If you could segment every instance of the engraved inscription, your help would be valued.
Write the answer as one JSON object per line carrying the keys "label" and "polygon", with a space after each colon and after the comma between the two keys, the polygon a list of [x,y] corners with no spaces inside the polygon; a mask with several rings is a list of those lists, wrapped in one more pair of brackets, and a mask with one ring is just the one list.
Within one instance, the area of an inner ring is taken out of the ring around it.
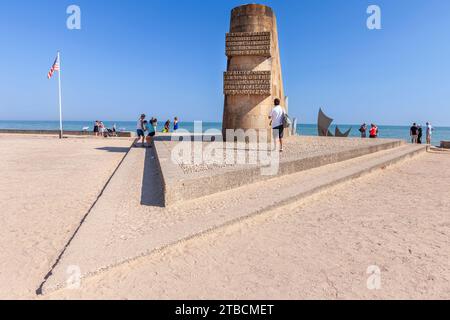
{"label": "engraved inscription", "polygon": [[271,71],[231,71],[224,73],[224,95],[271,95]]}
{"label": "engraved inscription", "polygon": [[226,37],[226,53],[228,57],[237,56],[260,56],[271,57],[271,32],[257,32],[255,33],[228,33]]}

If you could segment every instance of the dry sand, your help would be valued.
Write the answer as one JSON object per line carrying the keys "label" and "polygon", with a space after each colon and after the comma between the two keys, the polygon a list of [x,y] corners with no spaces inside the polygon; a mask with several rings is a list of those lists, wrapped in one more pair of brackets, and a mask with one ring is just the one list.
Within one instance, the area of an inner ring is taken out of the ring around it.
{"label": "dry sand", "polygon": [[61,141],[55,137],[8,135],[0,135],[0,299],[34,298],[36,290],[79,225],[82,219],[94,202],[132,143],[131,139],[82,139],[72,138]]}
{"label": "dry sand", "polygon": [[[372,298],[393,299],[450,299],[450,155],[446,153],[428,153],[372,175],[347,183],[304,201],[268,212],[261,216],[252,218],[137,260],[84,280],[80,290],[63,290],[52,294],[46,298],[168,299],[368,299]],[[377,266],[381,272],[381,289],[368,290],[368,266]]]}

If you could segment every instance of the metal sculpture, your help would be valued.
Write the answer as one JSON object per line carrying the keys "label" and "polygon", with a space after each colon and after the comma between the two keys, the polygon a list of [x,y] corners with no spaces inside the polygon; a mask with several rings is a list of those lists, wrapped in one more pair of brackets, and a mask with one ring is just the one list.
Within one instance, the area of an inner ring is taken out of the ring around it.
{"label": "metal sculpture", "polygon": [[350,135],[352,128],[351,128],[343,134],[340,130],[337,126],[335,130],[335,135],[331,134],[330,127],[334,120],[325,115],[325,114],[322,109],[319,110],[318,123],[318,132],[319,136],[324,137],[342,137],[346,138]]}

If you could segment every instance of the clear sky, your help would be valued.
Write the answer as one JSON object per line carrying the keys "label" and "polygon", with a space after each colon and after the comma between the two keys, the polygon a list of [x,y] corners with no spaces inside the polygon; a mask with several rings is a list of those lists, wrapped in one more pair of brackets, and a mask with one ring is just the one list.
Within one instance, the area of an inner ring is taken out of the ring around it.
{"label": "clear sky", "polygon": [[[1,0],[0,5],[0,120],[58,120],[57,79],[47,80],[46,75],[59,48],[62,52],[64,114],[66,120],[133,120],[142,112],[164,119],[178,116],[183,120],[221,121],[223,108],[222,79],[226,64],[224,35],[228,31],[231,8],[246,2],[231,0],[70,0]],[[300,118],[302,123],[314,123],[320,106],[339,123],[375,122],[381,124],[408,124],[412,121],[431,121],[436,125],[450,125],[450,0],[274,0],[259,2],[272,6],[277,13],[285,87],[290,100],[290,114]],[[66,29],[66,9],[71,3],[81,7],[82,30]],[[367,30],[367,7],[371,4],[380,5],[382,12],[382,30]]]}

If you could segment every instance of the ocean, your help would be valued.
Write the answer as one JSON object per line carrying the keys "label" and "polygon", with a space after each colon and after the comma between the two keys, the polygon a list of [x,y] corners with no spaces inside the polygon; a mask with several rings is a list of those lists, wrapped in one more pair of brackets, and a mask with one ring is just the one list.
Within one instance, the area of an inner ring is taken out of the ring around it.
{"label": "ocean", "polygon": [[[59,121],[0,121],[0,129],[35,130],[59,130]],[[379,138],[384,138],[401,139],[409,141],[409,126],[379,126],[380,134]],[[86,127],[89,127],[89,131],[93,131],[93,123],[89,121],[66,121],[64,124],[64,129],[70,131],[79,131]],[[119,131],[135,131],[136,125],[136,121],[104,121],[106,127],[112,127],[115,123]],[[432,144],[439,145],[441,140],[450,140],[450,127],[435,127]],[[310,136],[317,136],[317,126],[310,124],[300,124],[297,131],[299,135]],[[338,125],[342,132],[345,132],[347,129],[352,128],[351,136],[356,137],[360,136],[358,129],[360,125]],[[202,125],[203,132],[212,129],[221,130],[221,122],[204,122]],[[194,122],[182,122],[179,128],[194,132]],[[163,123],[159,123],[158,131],[162,130]],[[332,127],[330,132],[334,132],[334,127]]]}

